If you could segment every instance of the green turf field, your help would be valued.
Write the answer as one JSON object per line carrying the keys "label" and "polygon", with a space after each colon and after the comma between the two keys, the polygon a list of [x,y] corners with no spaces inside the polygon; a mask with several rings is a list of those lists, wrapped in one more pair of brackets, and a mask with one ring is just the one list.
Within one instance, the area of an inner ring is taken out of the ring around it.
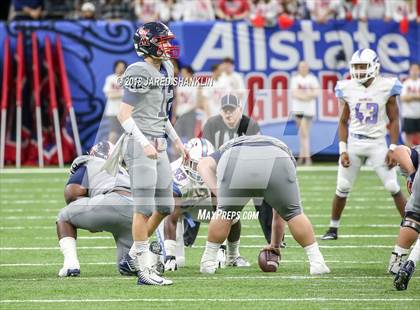
{"label": "green turf field", "polygon": [[[398,292],[393,289],[392,279],[386,272],[387,263],[398,231],[399,219],[391,198],[384,190],[373,172],[363,171],[359,177],[344,214],[339,241],[320,241],[321,249],[332,272],[329,276],[310,277],[305,252],[287,235],[286,240],[288,247],[282,253],[282,263],[277,273],[265,274],[259,271],[256,260],[259,250],[265,243],[257,221],[242,221],[241,254],[251,261],[252,267],[244,269],[225,268],[213,276],[200,275],[198,267],[207,231],[204,224],[194,248],[186,250],[187,267],[167,276],[175,281],[172,287],[136,287],[136,279],[119,276],[114,264],[114,245],[110,235],[105,233],[92,234],[84,231],[79,231],[78,252],[82,273],[80,278],[60,279],[56,276],[62,264],[62,258],[55,235],[55,218],[59,209],[64,206],[63,191],[66,173],[20,174],[14,173],[0,174],[0,280],[0,309],[76,309],[179,309],[204,309],[209,308],[230,309],[336,309],[340,308],[355,309],[361,308],[380,309],[420,309],[420,272],[411,281],[408,291]],[[331,201],[335,188],[336,171],[298,171],[304,209],[314,225],[317,236],[321,235],[328,226]]]}

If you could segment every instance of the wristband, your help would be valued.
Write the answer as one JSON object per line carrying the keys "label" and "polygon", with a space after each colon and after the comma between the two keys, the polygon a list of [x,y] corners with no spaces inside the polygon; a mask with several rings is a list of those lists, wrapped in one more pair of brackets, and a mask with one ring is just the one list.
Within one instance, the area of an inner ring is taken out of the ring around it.
{"label": "wristband", "polygon": [[397,147],[397,145],[395,144],[390,144],[389,149],[389,150],[394,151]]}
{"label": "wristband", "polygon": [[339,155],[341,155],[343,153],[347,152],[347,143],[343,141],[340,141],[339,144]]}
{"label": "wristband", "polygon": [[126,132],[126,133],[131,134],[136,141],[137,141],[144,147],[148,146],[150,143],[140,130],[135,123],[134,119],[131,117],[121,123],[121,125]]}

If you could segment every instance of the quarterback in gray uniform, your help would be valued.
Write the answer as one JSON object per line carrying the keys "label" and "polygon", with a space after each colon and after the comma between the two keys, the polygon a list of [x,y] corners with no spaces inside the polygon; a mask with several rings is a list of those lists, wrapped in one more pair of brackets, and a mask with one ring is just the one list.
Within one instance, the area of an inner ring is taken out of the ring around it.
{"label": "quarterback in gray uniform", "polygon": [[[218,211],[211,220],[208,229],[208,237],[205,250],[201,260],[200,269],[201,273],[214,273],[217,268],[216,256],[220,245],[227,237],[233,216],[239,213],[251,198],[258,199],[263,199],[276,210],[275,218],[279,216],[287,221],[291,233],[297,242],[304,248],[310,262],[310,274],[315,275],[329,273],[330,269],[326,265],[315,238],[311,223],[302,210],[298,183],[296,173],[296,163],[291,151],[284,143],[277,139],[266,136],[243,136],[229,141],[222,145],[218,151],[199,161],[198,170],[204,181],[217,197],[217,205]],[[280,241],[278,237],[271,239],[271,250],[278,251]]]}
{"label": "quarterback in gray uniform", "polygon": [[56,223],[60,249],[64,256],[64,263],[58,275],[61,277],[76,276],[80,275],[80,267],[76,247],[77,229],[82,229],[94,232],[106,231],[112,233],[117,247],[117,264],[128,252],[132,243],[131,227],[132,217],[132,204],[129,177],[125,169],[119,166],[119,173],[114,177],[101,170],[112,148],[112,144],[107,141],[96,144],[91,150],[89,154],[77,157],[73,162],[64,195],[68,205],[59,212]]}
{"label": "quarterback in gray uniform", "polygon": [[[420,173],[418,173],[420,154],[420,145],[412,148],[400,145],[394,151],[394,159],[398,162],[401,171],[407,178],[407,186],[408,190],[411,195],[405,207],[405,215],[402,221],[397,241],[391,256],[388,268],[389,273],[395,274],[394,285],[397,290],[407,290],[408,283],[415,270],[416,264],[420,259]],[[409,248],[416,242],[411,252]]]}
{"label": "quarterback in gray uniform", "polygon": [[184,147],[168,118],[173,98],[173,81],[174,77],[173,66],[169,58],[175,57],[179,50],[169,42],[175,37],[167,26],[159,22],[150,22],[143,25],[137,30],[134,36],[134,44],[137,54],[144,58],[144,62],[137,62],[129,66],[123,76],[124,93],[118,117],[121,124],[127,135],[126,148],[124,160],[129,170],[134,209],[133,222],[133,244],[126,258],[127,262],[138,275],[138,284],[153,285],[169,285],[173,282],[165,279],[156,273],[148,264],[149,251],[148,226],[156,229],[164,217],[172,212],[174,207],[174,200],[172,194],[172,175],[169,160],[166,152],[167,144],[166,136],[170,138],[180,155],[186,156]]}

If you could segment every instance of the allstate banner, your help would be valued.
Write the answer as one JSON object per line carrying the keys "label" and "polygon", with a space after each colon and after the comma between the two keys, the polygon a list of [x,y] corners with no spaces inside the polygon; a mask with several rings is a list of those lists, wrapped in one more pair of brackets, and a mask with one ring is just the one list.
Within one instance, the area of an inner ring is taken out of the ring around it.
{"label": "allstate banner", "polygon": [[[419,37],[419,26],[412,22],[407,35],[399,34],[399,25],[391,22],[373,21],[365,23],[335,21],[325,25],[320,25],[307,21],[297,21],[291,28],[284,30],[277,28],[253,28],[245,22],[229,23],[225,22],[171,23],[170,27],[176,35],[178,43],[181,47],[181,65],[191,65],[198,72],[209,72],[212,64],[219,62],[226,56],[235,59],[235,69],[243,74],[250,93],[249,100],[245,103],[249,109],[253,108],[252,115],[261,123],[263,132],[281,138],[295,151],[299,150],[295,124],[289,121],[288,93],[289,79],[295,73],[299,60],[305,60],[310,64],[312,72],[319,78],[323,91],[318,101],[317,113],[312,130],[312,151],[316,153],[332,154],[337,152],[334,142],[337,129],[338,106],[333,92],[333,88],[337,80],[345,76],[347,69],[347,61],[356,49],[369,47],[377,50],[382,66],[382,72],[403,77],[407,74],[410,62],[420,62]],[[61,37],[73,104],[76,113],[79,131],[84,151],[94,144],[106,101],[102,90],[106,76],[112,73],[114,62],[119,59],[131,63],[139,60],[133,49],[132,38],[137,24],[133,22],[46,21],[39,22],[17,22],[0,24],[0,43],[4,42],[6,35],[10,36],[13,54],[16,49],[17,32],[22,31],[24,35],[25,47],[25,59],[30,59],[31,32],[37,32],[41,49],[44,48],[46,35],[54,42],[58,33]],[[30,95],[23,104],[33,105]]]}

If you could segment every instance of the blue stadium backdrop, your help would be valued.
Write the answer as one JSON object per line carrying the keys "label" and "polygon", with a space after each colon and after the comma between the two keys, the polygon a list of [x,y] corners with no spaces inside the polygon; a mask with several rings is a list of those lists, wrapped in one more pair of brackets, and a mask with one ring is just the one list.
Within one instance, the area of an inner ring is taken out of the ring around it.
{"label": "blue stadium backdrop", "polygon": [[[244,74],[245,81],[251,92],[247,107],[253,106],[253,115],[260,123],[264,133],[281,138],[295,151],[299,150],[295,124],[289,120],[288,97],[284,91],[288,86],[290,77],[295,73],[298,62],[303,59],[309,62],[312,72],[317,75],[324,90],[318,101],[317,113],[312,132],[312,152],[324,154],[337,154],[336,137],[338,110],[333,91],[334,83],[347,73],[347,60],[355,49],[369,47],[378,51],[384,73],[404,77],[407,73],[410,62],[420,62],[420,32],[417,24],[412,23],[406,36],[400,33],[398,24],[392,22],[372,21],[368,23],[346,22],[335,21],[323,26],[307,21],[299,21],[286,31],[276,27],[263,29],[250,27],[246,22],[227,23],[221,22],[183,23],[175,22],[170,25],[177,37],[177,41],[181,48],[180,63],[191,65],[198,72],[209,72],[211,65],[218,62],[226,56],[235,59],[235,69]],[[122,59],[131,64],[138,59],[133,50],[132,37],[137,23],[124,21],[116,23],[100,21],[95,22],[81,21],[44,21],[40,22],[0,23],[0,41],[2,45],[7,34],[11,37],[12,50],[15,50],[16,40],[18,31],[24,31],[26,44],[30,44],[30,32],[36,31],[42,47],[46,35],[53,39],[57,32],[61,35],[73,102],[76,111],[82,143],[84,150],[90,147],[94,142],[104,108],[105,100],[102,89],[106,76],[112,72],[114,61]],[[0,59],[3,59],[3,48],[0,48]]]}

